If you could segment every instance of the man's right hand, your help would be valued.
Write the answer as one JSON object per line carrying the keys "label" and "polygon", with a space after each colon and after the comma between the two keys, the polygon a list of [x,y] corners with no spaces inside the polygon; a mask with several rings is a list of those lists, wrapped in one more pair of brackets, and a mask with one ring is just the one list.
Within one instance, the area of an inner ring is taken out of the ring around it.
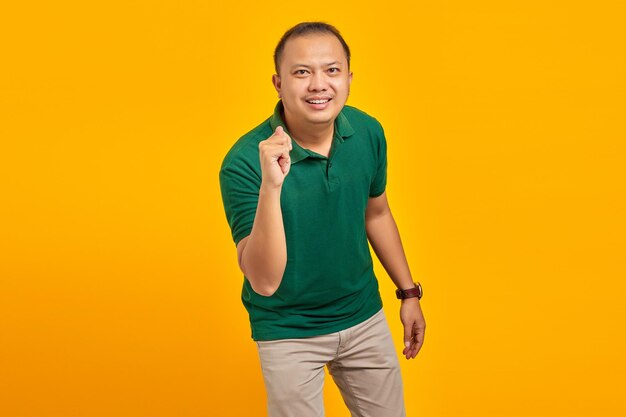
{"label": "man's right hand", "polygon": [[284,132],[282,126],[278,126],[272,136],[265,140],[259,143],[259,151],[262,174],[262,184],[272,188],[281,188],[285,178],[289,172],[291,163],[289,152],[292,148],[291,138]]}

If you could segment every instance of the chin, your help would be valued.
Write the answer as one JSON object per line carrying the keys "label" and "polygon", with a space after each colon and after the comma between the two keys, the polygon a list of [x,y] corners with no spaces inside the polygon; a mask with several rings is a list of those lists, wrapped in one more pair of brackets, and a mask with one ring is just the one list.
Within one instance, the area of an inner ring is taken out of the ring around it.
{"label": "chin", "polygon": [[317,123],[326,123],[333,120],[337,117],[341,110],[341,108],[338,109],[334,108],[332,109],[326,109],[327,111],[315,113],[313,114],[309,113],[307,118],[312,122]]}
{"label": "chin", "polygon": [[329,115],[318,115],[318,117],[313,117],[308,120],[312,123],[320,124],[324,124],[328,123],[332,121],[336,118],[338,114],[333,114]]}

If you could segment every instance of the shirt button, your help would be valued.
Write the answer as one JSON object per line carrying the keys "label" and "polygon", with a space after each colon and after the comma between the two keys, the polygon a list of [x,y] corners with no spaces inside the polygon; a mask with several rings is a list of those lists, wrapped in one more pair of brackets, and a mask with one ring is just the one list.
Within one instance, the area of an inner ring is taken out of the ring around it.
{"label": "shirt button", "polygon": [[332,166],[332,162],[329,162],[328,165],[329,170]]}

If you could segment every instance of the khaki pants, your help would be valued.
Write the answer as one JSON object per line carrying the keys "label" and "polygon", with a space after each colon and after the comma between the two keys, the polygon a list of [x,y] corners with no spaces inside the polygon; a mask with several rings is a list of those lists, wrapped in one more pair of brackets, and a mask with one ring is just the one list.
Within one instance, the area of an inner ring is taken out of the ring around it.
{"label": "khaki pants", "polygon": [[323,366],[327,367],[353,417],[405,417],[405,412],[402,382],[398,359],[383,309],[362,323],[345,330],[321,336],[295,339],[286,339],[267,341],[257,341],[258,348],[267,395],[268,417],[324,417],[324,411],[322,393],[325,373]]}

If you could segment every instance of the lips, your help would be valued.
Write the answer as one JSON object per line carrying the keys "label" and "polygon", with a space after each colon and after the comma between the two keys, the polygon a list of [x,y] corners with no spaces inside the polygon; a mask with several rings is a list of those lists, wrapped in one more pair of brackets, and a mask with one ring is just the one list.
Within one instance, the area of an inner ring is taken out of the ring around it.
{"label": "lips", "polygon": [[327,107],[329,102],[332,100],[332,97],[313,97],[306,100],[305,100],[312,108],[317,110],[321,110]]}
{"label": "lips", "polygon": [[307,99],[306,101],[311,104],[323,104],[333,99],[329,97],[325,97],[323,98],[315,98]]}

